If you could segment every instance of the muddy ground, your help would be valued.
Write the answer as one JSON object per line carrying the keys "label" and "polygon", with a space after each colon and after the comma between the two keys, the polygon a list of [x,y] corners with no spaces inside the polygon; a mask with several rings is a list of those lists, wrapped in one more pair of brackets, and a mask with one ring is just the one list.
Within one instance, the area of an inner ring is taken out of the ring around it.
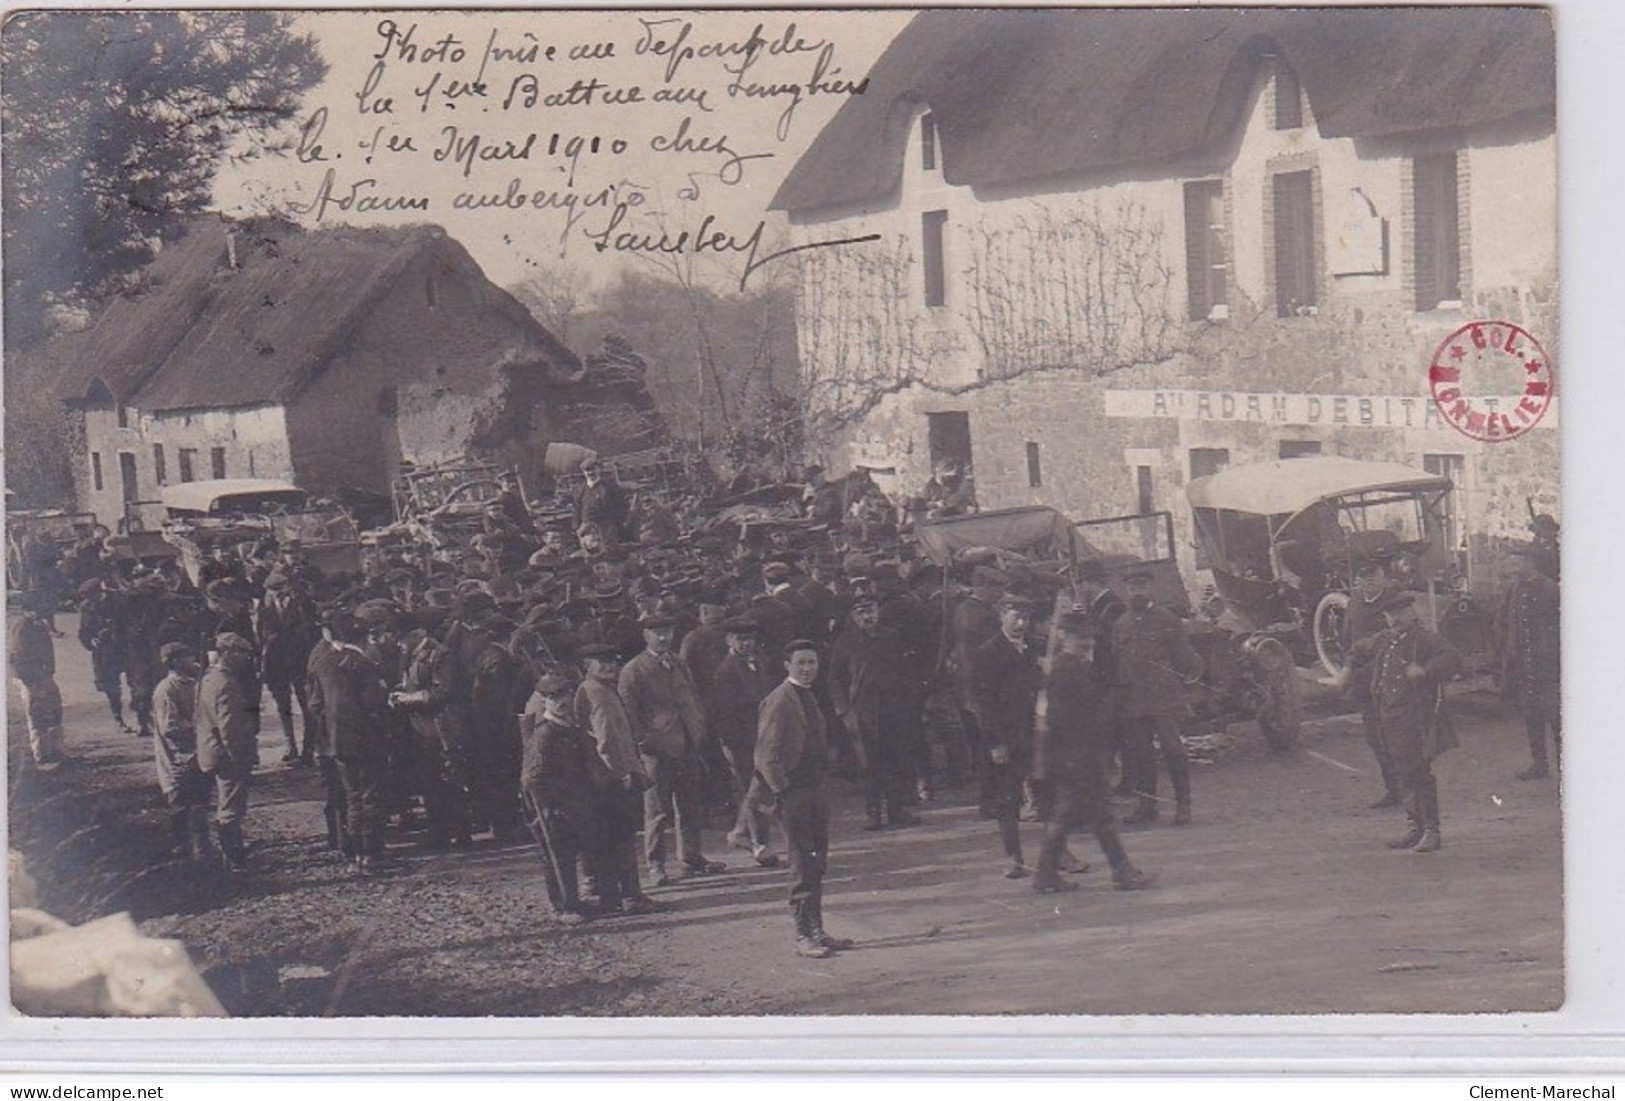
{"label": "muddy ground", "polygon": [[[654,891],[670,912],[565,929],[551,923],[533,849],[478,840],[470,850],[424,854],[403,847],[401,870],[362,882],[323,847],[319,783],[313,773],[270,764],[257,776],[249,813],[256,871],[246,877],[198,876],[162,859],[163,817],[146,742],[114,731],[67,616],[57,658],[72,766],[42,775],[23,764],[20,716],[9,714],[11,845],[25,851],[47,907],[72,922],[127,909],[148,933],[181,939],[226,1006],[240,1015],[651,1015],[977,1013],[1069,1014],[1539,1011],[1563,1001],[1561,844],[1557,783],[1514,780],[1527,759],[1520,723],[1484,691],[1453,697],[1464,746],[1438,762],[1446,848],[1433,855],[1389,851],[1382,842],[1404,830],[1400,812],[1366,810],[1379,785],[1356,718],[1321,700],[1292,753],[1267,753],[1253,728],[1236,726],[1237,742],[1195,771],[1195,824],[1126,830],[1131,858],[1160,877],[1150,892],[1115,893],[1091,838],[1073,844],[1094,866],[1073,894],[1036,896],[1027,883],[1005,881],[993,824],[979,821],[967,790],[943,792],[915,828],[864,834],[855,790],[838,787],[825,923],[860,946],[828,961],[794,957],[783,870],[757,870],[743,853],[722,854],[720,829],[705,835],[731,872]],[[274,720],[262,740],[262,760],[275,763],[282,751]],[[1025,826],[1034,853],[1039,827]]]}

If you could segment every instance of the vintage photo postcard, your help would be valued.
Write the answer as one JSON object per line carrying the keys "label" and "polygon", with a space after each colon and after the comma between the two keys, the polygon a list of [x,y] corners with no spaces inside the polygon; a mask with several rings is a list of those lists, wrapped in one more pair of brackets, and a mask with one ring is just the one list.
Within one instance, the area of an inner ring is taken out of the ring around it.
{"label": "vintage photo postcard", "polygon": [[11,1004],[23,1016],[573,1018],[1077,1015],[1546,1014],[1565,1003],[1560,623],[1562,318],[1559,291],[1554,13],[1535,6],[776,10],[16,10],[3,23],[4,341]]}

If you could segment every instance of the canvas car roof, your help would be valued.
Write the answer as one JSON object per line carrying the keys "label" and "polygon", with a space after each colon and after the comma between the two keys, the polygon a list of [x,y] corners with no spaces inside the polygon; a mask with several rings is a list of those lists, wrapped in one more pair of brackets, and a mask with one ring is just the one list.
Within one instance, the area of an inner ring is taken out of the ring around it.
{"label": "canvas car roof", "polygon": [[1450,478],[1401,464],[1351,459],[1338,456],[1306,456],[1297,458],[1230,467],[1215,474],[1192,480],[1187,487],[1187,498],[1194,507],[1224,509],[1275,516],[1296,513],[1321,500],[1342,495],[1376,491],[1441,491],[1451,488]]}
{"label": "canvas car roof", "polygon": [[229,478],[187,482],[160,488],[159,499],[165,507],[208,513],[214,501],[226,496],[303,492],[291,482],[277,479],[247,478]]}

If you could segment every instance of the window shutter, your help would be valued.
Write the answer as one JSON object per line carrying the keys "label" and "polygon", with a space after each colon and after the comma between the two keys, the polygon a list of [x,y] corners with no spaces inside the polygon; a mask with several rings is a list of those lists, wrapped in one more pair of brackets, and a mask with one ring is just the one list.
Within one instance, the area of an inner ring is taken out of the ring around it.
{"label": "window shutter", "polygon": [[1312,172],[1307,171],[1278,174],[1274,178],[1274,222],[1276,297],[1277,315],[1283,317],[1293,316],[1298,308],[1317,304],[1317,292],[1315,276]]}
{"label": "window shutter", "polygon": [[1208,317],[1212,306],[1209,295],[1208,273],[1211,261],[1208,255],[1208,222],[1205,203],[1199,185],[1188,183],[1185,187],[1185,221],[1188,298],[1190,320],[1201,320]]}
{"label": "window shutter", "polygon": [[1460,295],[1459,233],[1457,224],[1456,157],[1454,153],[1416,157],[1413,163],[1414,225],[1414,273],[1416,309],[1431,310],[1442,301],[1459,299]]}

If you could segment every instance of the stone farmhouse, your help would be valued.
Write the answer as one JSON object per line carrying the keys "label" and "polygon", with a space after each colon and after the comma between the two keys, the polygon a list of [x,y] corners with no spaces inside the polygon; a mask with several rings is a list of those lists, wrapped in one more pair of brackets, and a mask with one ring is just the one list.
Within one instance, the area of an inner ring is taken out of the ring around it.
{"label": "stone farmhouse", "polygon": [[971,467],[982,507],[1048,503],[1079,519],[1170,509],[1186,573],[1196,567],[1184,484],[1227,465],[1318,454],[1395,461],[1448,474],[1457,485],[1448,539],[1465,566],[1481,565],[1503,539],[1527,535],[1528,506],[1558,512],[1558,409],[1514,442],[1476,442],[1441,420],[1427,393],[1427,365],[1443,338],[1469,320],[1497,317],[1523,326],[1558,361],[1554,38],[1549,13],[1531,8],[929,11],[916,16],[874,66],[867,92],[845,103],[784,181],[773,205],[789,214],[797,245],[878,234],[876,241],[803,251],[797,331],[812,437],[832,470],[869,467],[888,488],[914,493],[945,461]]}

